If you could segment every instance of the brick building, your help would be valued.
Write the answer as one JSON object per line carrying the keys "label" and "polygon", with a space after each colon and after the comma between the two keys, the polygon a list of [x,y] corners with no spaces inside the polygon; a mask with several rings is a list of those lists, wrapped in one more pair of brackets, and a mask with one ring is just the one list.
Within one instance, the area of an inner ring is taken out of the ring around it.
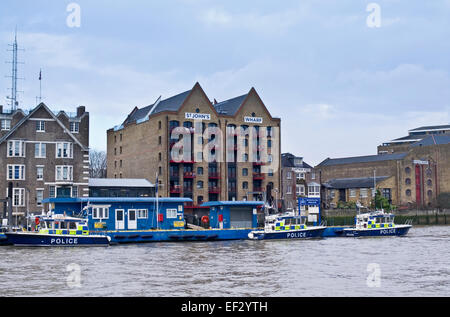
{"label": "brick building", "polygon": [[[378,148],[380,154],[360,157],[351,157],[335,159],[326,159],[316,167],[323,185],[323,201],[327,207],[334,207],[340,202],[361,202],[365,207],[369,205],[374,193],[373,180],[376,176],[376,188],[395,205],[401,208],[424,208],[436,206],[440,193],[450,193],[450,137],[447,126],[442,126],[438,129],[428,127],[415,129],[410,131],[410,137],[415,137],[414,141],[410,138],[404,142],[385,143]],[[411,134],[417,132],[421,135]],[[424,135],[423,130],[427,130]]]}
{"label": "brick building", "polygon": [[42,199],[46,197],[68,197],[87,196],[88,192],[89,160],[89,113],[85,111],[85,107],[77,107],[77,113],[73,114],[61,111],[55,115],[43,102],[32,110],[26,112],[20,109],[8,112],[0,105],[0,167],[0,180],[0,192],[2,196],[7,195],[8,185],[11,181],[13,185],[13,211],[15,215],[22,216],[29,212],[39,212],[43,210]]}
{"label": "brick building", "polygon": [[159,189],[159,196],[193,198],[195,207],[206,201],[256,199],[273,199],[275,189],[280,189],[280,119],[272,117],[254,88],[244,95],[221,102],[211,101],[197,82],[192,89],[163,100],[159,98],[154,104],[141,108],[134,108],[122,124],[107,131],[107,173],[109,178],[145,178],[154,182],[158,173]]}

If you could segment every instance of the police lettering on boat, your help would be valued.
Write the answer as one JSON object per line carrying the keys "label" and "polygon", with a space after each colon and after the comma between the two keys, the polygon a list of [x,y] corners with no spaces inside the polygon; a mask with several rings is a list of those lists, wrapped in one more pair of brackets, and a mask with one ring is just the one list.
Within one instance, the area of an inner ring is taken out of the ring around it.
{"label": "police lettering on boat", "polygon": [[352,228],[346,228],[336,233],[339,235],[347,237],[356,237],[379,236],[402,236],[407,234],[412,225],[411,226],[412,221],[408,220],[404,225],[394,223],[395,214],[389,213],[385,213],[383,209],[375,211],[359,214],[356,216],[355,221],[356,225]]}
{"label": "police lettering on boat", "polygon": [[69,217],[65,215],[57,214],[51,214],[47,216],[38,216],[34,218],[35,224],[35,231],[9,232],[5,233],[10,243],[16,246],[56,246],[60,247],[69,246],[108,246],[110,241],[110,237],[98,234],[91,234],[88,228],[88,220],[83,218]]}
{"label": "police lettering on boat", "polygon": [[326,228],[324,225],[307,227],[306,222],[307,217],[293,214],[295,213],[287,213],[282,215],[269,215],[265,217],[265,225],[264,230],[256,230],[249,233],[248,237],[253,240],[280,239],[297,239],[320,238]]}

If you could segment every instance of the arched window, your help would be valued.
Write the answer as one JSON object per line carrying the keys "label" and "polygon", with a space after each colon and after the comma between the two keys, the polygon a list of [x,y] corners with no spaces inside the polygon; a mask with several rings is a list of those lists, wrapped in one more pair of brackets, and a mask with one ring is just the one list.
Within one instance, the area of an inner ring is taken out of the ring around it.
{"label": "arched window", "polygon": [[411,190],[409,189],[407,189],[405,193],[406,193],[406,196],[410,197],[411,195]]}
{"label": "arched window", "polygon": [[405,184],[408,185],[412,184],[411,183],[411,179],[410,178],[406,178],[405,180]]}
{"label": "arched window", "polygon": [[406,167],[405,169],[405,173],[408,174],[412,173],[411,172],[411,168],[410,167]]}

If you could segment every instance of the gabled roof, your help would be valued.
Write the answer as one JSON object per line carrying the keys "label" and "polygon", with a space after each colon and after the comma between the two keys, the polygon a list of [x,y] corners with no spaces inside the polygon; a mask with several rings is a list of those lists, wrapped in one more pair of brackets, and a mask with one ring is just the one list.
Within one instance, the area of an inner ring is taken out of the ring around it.
{"label": "gabled roof", "polygon": [[1,138],[0,139],[0,144],[7,140],[10,136],[30,118],[41,108],[45,109],[60,127],[84,150],[88,151],[88,147],[84,146],[65,126],[55,115],[44,103],[41,103],[37,106],[24,117],[6,134]]}
{"label": "gabled roof", "polygon": [[186,99],[189,95],[191,93],[192,89],[160,101],[156,105],[157,101],[153,104],[140,109],[139,108],[135,108],[128,117],[123,124],[127,124],[135,122],[139,120],[145,119],[146,117],[150,115],[150,112],[155,105],[157,106],[155,108],[151,114],[155,114],[166,111],[178,111],[181,107]]}
{"label": "gabled roof", "polygon": [[318,165],[318,167],[325,166],[329,166],[347,164],[361,163],[378,162],[383,161],[398,160],[402,159],[407,156],[408,153],[404,152],[400,152],[402,153],[385,154],[365,156],[354,157],[340,158],[333,159],[329,158],[326,159]]}
{"label": "gabled roof", "polygon": [[[332,179],[323,184],[325,188],[336,189],[359,188],[374,188],[374,177],[365,177],[363,178],[348,178]],[[378,183],[386,180],[390,176],[379,176],[375,178],[375,182]]]}
{"label": "gabled roof", "polygon": [[438,145],[449,144],[450,142],[450,135],[431,135],[409,146],[412,147],[425,146],[434,145]]}
{"label": "gabled roof", "polygon": [[240,96],[224,101],[218,103],[214,105],[214,107],[219,114],[223,115],[234,116],[238,111],[247,97],[249,95],[247,94]]}
{"label": "gabled roof", "polygon": [[422,132],[434,130],[450,130],[450,125],[436,125],[432,126],[425,126],[409,130],[409,132]]}
{"label": "gabled roof", "polygon": [[296,158],[300,158],[304,159],[301,157],[297,157],[294,155],[290,153],[282,153],[281,156],[281,163],[282,167],[289,167],[308,168],[314,168],[302,160],[302,164],[301,165],[295,164],[295,160]]}

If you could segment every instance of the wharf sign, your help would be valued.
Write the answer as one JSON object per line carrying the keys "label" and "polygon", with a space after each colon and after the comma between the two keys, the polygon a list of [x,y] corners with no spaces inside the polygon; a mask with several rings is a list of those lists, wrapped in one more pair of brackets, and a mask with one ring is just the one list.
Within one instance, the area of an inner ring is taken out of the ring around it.
{"label": "wharf sign", "polygon": [[186,119],[197,120],[207,120],[207,121],[211,120],[211,116],[210,114],[192,113],[185,113],[185,117]]}
{"label": "wharf sign", "polygon": [[262,124],[263,122],[263,118],[259,117],[250,117],[246,116],[245,118],[244,116],[244,122],[247,123],[253,123]]}

